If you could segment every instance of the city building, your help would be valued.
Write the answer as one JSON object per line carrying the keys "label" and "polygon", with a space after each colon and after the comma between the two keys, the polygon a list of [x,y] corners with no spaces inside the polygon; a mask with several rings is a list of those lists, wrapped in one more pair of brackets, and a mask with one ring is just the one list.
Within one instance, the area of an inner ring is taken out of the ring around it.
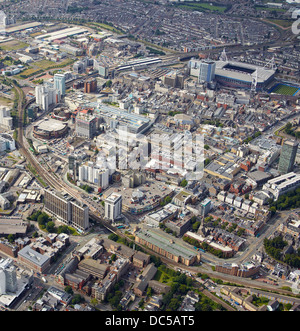
{"label": "city building", "polygon": [[97,81],[94,77],[94,79],[90,79],[85,81],[84,84],[84,93],[92,93],[97,92]]}
{"label": "city building", "polygon": [[198,82],[201,83],[211,83],[215,78],[216,63],[213,61],[206,59],[208,60],[197,60],[193,59],[189,61],[190,74],[191,76],[195,76],[198,78]]}
{"label": "city building", "polygon": [[211,208],[212,204],[210,199],[206,198],[208,199],[205,199],[205,200],[201,202],[200,207],[201,205],[201,212],[200,210],[201,216],[205,217],[209,212]]}
{"label": "city building", "polygon": [[80,232],[83,232],[88,229],[89,225],[89,209],[84,203],[76,201],[76,200],[66,193],[57,192],[53,190],[47,189],[44,194],[45,210],[56,216],[58,220],[64,223],[73,227]]}
{"label": "city building", "polygon": [[104,122],[112,128],[119,128],[125,130],[130,133],[137,134],[146,132],[153,124],[151,120],[145,116],[139,115],[132,113],[127,112],[115,107],[101,103],[98,103],[96,108],[94,112],[95,116]]}
{"label": "city building", "polygon": [[98,165],[92,162],[87,162],[89,163],[80,166],[78,170],[79,178],[78,176],[79,181],[84,182],[88,182],[98,186],[98,188],[105,189],[109,186],[109,182],[110,176],[114,171],[110,169],[104,169],[102,168]]}
{"label": "city building", "polygon": [[66,82],[65,75],[63,74],[55,74],[54,77],[54,88],[59,91],[61,96],[64,96],[66,91]]}
{"label": "city building", "polygon": [[278,169],[281,174],[285,174],[290,172],[293,171],[295,160],[299,143],[297,141],[293,140],[285,140],[283,144],[279,160]]}
{"label": "city building", "polygon": [[97,129],[98,119],[94,116],[92,115],[79,112],[76,118],[75,123],[75,132],[78,136],[82,136],[87,138],[89,139],[93,138],[94,135]]}
{"label": "city building", "polygon": [[33,249],[29,246],[28,245],[21,249],[18,253],[18,261],[26,266],[36,272],[45,273],[45,271],[49,268],[51,259],[50,256],[41,254]]}
{"label": "city building", "polygon": [[16,149],[15,142],[15,141],[12,136],[6,133],[0,133],[0,152],[2,152],[6,150],[8,150],[12,151]]}
{"label": "city building", "polygon": [[204,83],[202,82],[211,83],[215,78],[215,73],[216,63],[213,61],[205,60],[201,62],[199,68],[199,74],[198,79],[199,83]]}
{"label": "city building", "polygon": [[10,130],[13,128],[13,118],[11,117],[10,110],[6,107],[2,106],[1,108],[0,106],[0,126],[5,129]]}
{"label": "city building", "polygon": [[265,190],[273,195],[275,200],[277,200],[279,196],[297,188],[300,186],[300,174],[297,174],[293,172],[291,172],[277,177],[268,181],[267,183],[263,185],[263,190]]}
{"label": "city building", "polygon": [[16,21],[15,21],[14,17],[10,17],[6,15],[4,11],[0,11],[0,25],[1,27],[5,27],[9,25],[15,24]]}
{"label": "city building", "polygon": [[61,93],[58,89],[51,87],[47,85],[38,85],[35,87],[35,91],[36,103],[42,110],[47,111],[48,111],[50,105],[56,104],[60,102],[61,98]]}
{"label": "city building", "polygon": [[161,255],[166,257],[174,262],[181,263],[188,266],[200,261],[200,254],[199,252],[185,246],[178,241],[174,242],[174,237],[168,235],[164,233],[162,234],[154,230],[140,230],[135,233],[135,241],[141,245],[145,245],[152,250]]}
{"label": "city building", "polygon": [[0,263],[0,295],[6,294],[9,292],[16,292],[17,288],[17,282],[16,269],[11,259],[7,259],[5,260],[1,260]]}
{"label": "city building", "polygon": [[105,218],[106,218],[113,221],[120,217],[122,212],[122,195],[116,193],[112,193],[105,201]]}

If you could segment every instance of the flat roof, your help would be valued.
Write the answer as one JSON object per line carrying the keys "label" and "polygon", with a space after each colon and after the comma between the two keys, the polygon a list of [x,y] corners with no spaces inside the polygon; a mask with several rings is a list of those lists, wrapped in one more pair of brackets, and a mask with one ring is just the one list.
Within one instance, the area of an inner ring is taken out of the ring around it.
{"label": "flat roof", "polygon": [[27,23],[19,25],[15,25],[6,27],[0,31],[5,31],[7,33],[13,33],[15,32],[24,30],[40,26],[44,23],[36,22],[29,22],[31,23]]}
{"label": "flat roof", "polygon": [[60,121],[58,120],[50,119],[48,120],[44,120],[40,121],[37,125],[38,129],[46,132],[50,132],[63,130],[66,126],[67,124]]}
{"label": "flat roof", "polygon": [[26,234],[27,230],[27,223],[21,219],[11,218],[1,218],[0,221],[0,234],[7,234],[5,235],[12,234],[17,234],[15,233],[22,234]]}
{"label": "flat roof", "polygon": [[118,108],[100,103],[100,104],[97,105],[97,109],[95,109],[95,112],[108,118],[112,120],[117,120],[122,123],[135,127],[138,127],[146,123],[150,123],[150,119],[146,118],[145,116],[141,116],[133,113],[129,113]]}
{"label": "flat roof", "polygon": [[161,248],[170,253],[176,256],[180,256],[186,259],[190,259],[198,255],[199,253],[185,246],[180,242],[175,240],[173,236],[169,236],[165,233],[161,233],[155,230],[140,230],[140,231],[136,233],[137,237],[138,237],[147,241],[148,242],[150,242],[156,246]]}
{"label": "flat roof", "polygon": [[36,36],[35,39],[40,40],[40,39],[44,39],[48,41],[51,41],[68,37],[68,36],[72,36],[74,35],[83,33],[88,32],[88,30],[81,27],[79,27],[75,26],[75,27],[68,28],[57,31],[51,33],[47,33],[42,35]]}

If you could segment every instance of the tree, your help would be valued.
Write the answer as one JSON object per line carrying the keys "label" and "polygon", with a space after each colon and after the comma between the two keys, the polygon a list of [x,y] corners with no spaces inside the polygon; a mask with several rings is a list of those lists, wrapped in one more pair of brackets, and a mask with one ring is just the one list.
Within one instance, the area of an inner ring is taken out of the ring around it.
{"label": "tree", "polygon": [[83,298],[81,295],[77,294],[76,293],[73,297],[71,302],[73,303],[71,304],[77,304],[85,300]]}
{"label": "tree", "polygon": [[49,221],[46,226],[46,230],[51,233],[54,232],[55,232],[55,225],[53,221]]}
{"label": "tree", "polygon": [[150,287],[148,287],[147,290],[147,296],[150,297],[152,296],[154,292],[152,288]]}
{"label": "tree", "polygon": [[187,186],[188,183],[186,179],[183,179],[180,184],[180,186],[184,187]]}
{"label": "tree", "polygon": [[64,290],[66,293],[73,295],[73,291],[71,286],[67,285]]}
{"label": "tree", "polygon": [[37,221],[39,225],[45,225],[48,221],[49,217],[46,213],[42,213],[37,217]]}
{"label": "tree", "polygon": [[90,302],[93,307],[96,307],[98,304],[98,300],[96,298],[92,298]]}

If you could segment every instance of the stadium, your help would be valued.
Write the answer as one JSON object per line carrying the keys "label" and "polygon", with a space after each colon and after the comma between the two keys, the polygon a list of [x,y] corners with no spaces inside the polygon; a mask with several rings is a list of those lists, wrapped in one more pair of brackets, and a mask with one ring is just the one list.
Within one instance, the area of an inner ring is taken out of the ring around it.
{"label": "stadium", "polygon": [[38,123],[38,124],[34,126],[33,131],[33,135],[37,138],[43,139],[47,139],[58,138],[63,136],[67,133],[69,128],[68,127],[67,123],[64,123],[60,121],[52,119],[48,120],[47,118],[47,120],[43,120]]}
{"label": "stadium", "polygon": [[216,61],[215,77],[216,81],[221,85],[234,88],[250,89],[254,87],[258,91],[262,91],[266,89],[269,84],[273,81],[276,71],[277,70],[271,69],[267,69],[263,67],[245,63],[232,61]]}

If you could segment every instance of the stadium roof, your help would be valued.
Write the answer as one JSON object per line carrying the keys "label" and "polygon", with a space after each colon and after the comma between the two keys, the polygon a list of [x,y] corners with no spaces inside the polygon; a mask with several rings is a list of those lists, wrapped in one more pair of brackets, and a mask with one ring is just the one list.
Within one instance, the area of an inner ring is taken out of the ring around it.
{"label": "stadium roof", "polygon": [[267,69],[263,67],[245,63],[234,61],[217,61],[216,66],[215,75],[248,82],[251,83],[256,71],[257,71],[257,79],[258,83],[262,83],[266,81],[270,78],[275,74],[275,70]]}

